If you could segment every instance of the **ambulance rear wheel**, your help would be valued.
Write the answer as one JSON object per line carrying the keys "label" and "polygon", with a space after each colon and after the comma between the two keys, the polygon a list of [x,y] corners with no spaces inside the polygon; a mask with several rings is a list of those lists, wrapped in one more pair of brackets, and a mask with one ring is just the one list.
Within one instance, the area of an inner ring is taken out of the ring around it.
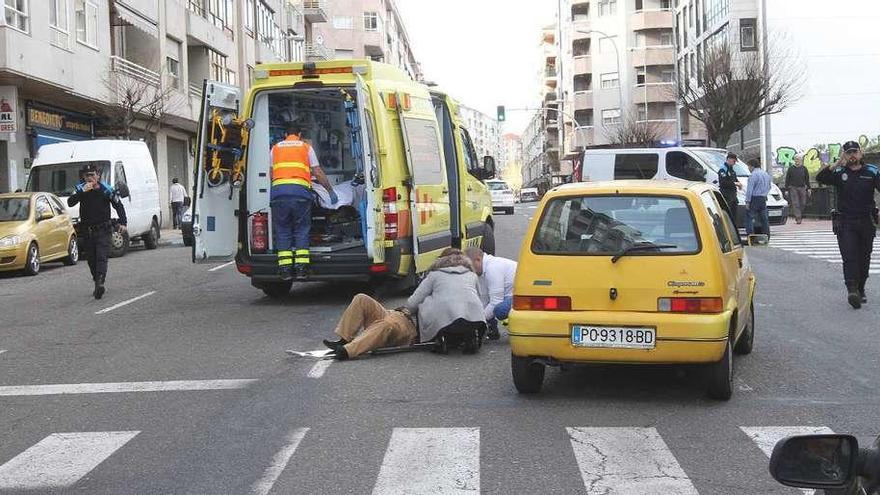
{"label": "ambulance rear wheel", "polygon": [[282,281],[280,282],[269,282],[262,284],[260,288],[267,297],[274,299],[281,299],[287,296],[291,289],[293,282],[291,281]]}

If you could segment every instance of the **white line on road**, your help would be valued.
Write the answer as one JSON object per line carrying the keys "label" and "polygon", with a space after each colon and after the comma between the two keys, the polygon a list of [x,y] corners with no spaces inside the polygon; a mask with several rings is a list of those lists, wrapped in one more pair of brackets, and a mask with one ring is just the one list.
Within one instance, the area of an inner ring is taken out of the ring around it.
{"label": "white line on road", "polygon": [[224,268],[229,266],[235,263],[235,260],[219,265],[208,270],[209,272],[217,271]]}
{"label": "white line on road", "polygon": [[95,312],[95,315],[104,314],[142,299],[150,296],[156,293],[156,291],[152,291],[119,303],[110,307]]}
{"label": "white line on road", "polygon": [[109,431],[107,432],[80,432],[51,434],[0,467],[0,490],[55,490],[70,487],[137,435],[140,431]]}
{"label": "white line on road", "polygon": [[188,391],[223,390],[242,389],[257,381],[256,379],[230,379],[226,380],[159,381],[104,383],[58,384],[36,385],[0,386],[0,397],[7,396],[30,396],[109,393],[146,392]]}
{"label": "white line on road", "polygon": [[480,428],[394,428],[372,495],[389,495],[421,493],[429,493],[438,495],[472,493],[480,493]]}
{"label": "white line on road", "polygon": [[0,354],[2,354],[8,351],[4,349],[0,349]]}
{"label": "white line on road", "polygon": [[309,371],[307,376],[310,378],[321,378],[324,374],[327,369],[334,361],[329,359],[323,359],[325,360],[318,361]]}
{"label": "white line on road", "polygon": [[[795,435],[818,434],[830,434],[834,432],[830,429],[823,426],[774,426],[769,427],[739,427],[743,432],[751,438],[769,459],[777,442],[786,437]],[[814,490],[802,490],[803,493],[808,494],[814,493]]]}
{"label": "white line on road", "polygon": [[278,452],[274,456],[271,463],[264,473],[261,479],[252,486],[251,491],[251,495],[267,495],[271,490],[288,463],[303,438],[308,431],[308,428],[296,428],[289,433],[286,438],[284,447]]}
{"label": "white line on road", "polygon": [[734,380],[737,388],[738,390],[747,392],[755,390],[753,388],[746,383],[741,379],[739,378],[735,378]]}
{"label": "white line on road", "polygon": [[573,450],[586,488],[588,493],[620,494],[652,493],[697,495],[697,491],[655,428],[608,427],[604,428],[567,428]]}

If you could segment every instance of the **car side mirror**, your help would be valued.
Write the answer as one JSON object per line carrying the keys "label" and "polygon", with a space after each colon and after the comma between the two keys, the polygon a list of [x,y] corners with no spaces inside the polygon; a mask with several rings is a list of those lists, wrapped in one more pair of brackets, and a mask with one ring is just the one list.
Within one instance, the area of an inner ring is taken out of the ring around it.
{"label": "car side mirror", "polygon": [[802,488],[843,488],[851,484],[856,474],[856,463],[859,451],[857,439],[850,435],[806,435],[789,437],[779,441],[774,448],[771,458],[769,470],[772,477],[783,485]]}
{"label": "car side mirror", "polygon": [[489,179],[494,177],[496,173],[496,163],[494,157],[490,156],[483,156],[483,179]]}
{"label": "car side mirror", "polygon": [[116,185],[116,190],[118,194],[121,198],[127,198],[130,196],[130,192],[126,184],[124,183],[120,183]]}

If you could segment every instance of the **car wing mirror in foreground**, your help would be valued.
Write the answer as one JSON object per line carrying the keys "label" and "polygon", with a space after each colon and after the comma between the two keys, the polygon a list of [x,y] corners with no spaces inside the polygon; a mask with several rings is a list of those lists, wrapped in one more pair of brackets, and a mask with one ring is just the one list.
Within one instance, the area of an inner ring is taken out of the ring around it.
{"label": "car wing mirror in foreground", "polygon": [[852,483],[856,475],[856,463],[859,456],[859,449],[857,439],[850,435],[830,435],[806,435],[789,437],[779,441],[774,448],[771,458],[769,470],[772,477],[783,485],[802,488],[844,488]]}

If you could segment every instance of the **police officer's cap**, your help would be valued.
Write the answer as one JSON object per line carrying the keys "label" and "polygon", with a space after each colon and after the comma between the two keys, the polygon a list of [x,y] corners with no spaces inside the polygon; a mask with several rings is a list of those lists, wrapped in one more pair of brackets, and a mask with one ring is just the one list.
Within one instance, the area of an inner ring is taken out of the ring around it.
{"label": "police officer's cap", "polygon": [[86,163],[88,164],[84,165],[80,171],[81,175],[83,175],[91,173],[99,173],[99,172],[95,164],[91,163]]}
{"label": "police officer's cap", "polygon": [[843,144],[843,150],[844,152],[855,151],[860,151],[860,145],[858,142],[854,141],[849,141]]}
{"label": "police officer's cap", "polygon": [[727,159],[732,159],[736,160],[738,159],[738,155],[732,152],[729,152],[727,155]]}

